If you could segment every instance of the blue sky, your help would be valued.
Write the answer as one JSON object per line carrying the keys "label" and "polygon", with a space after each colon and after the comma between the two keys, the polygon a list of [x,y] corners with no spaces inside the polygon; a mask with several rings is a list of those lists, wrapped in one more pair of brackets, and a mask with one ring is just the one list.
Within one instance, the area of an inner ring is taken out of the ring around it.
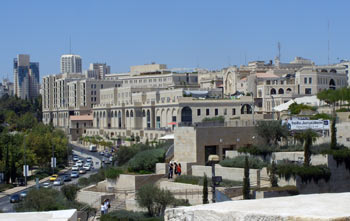
{"label": "blue sky", "polygon": [[168,67],[199,67],[211,69],[218,69],[230,65],[239,65],[247,61],[273,59],[277,54],[277,41],[281,42],[282,61],[291,61],[296,55],[314,60],[318,64],[327,64],[328,19],[330,23],[330,43],[331,47],[330,58],[331,62],[337,62],[338,58],[349,59],[350,44],[349,13],[350,1],[324,1],[304,0],[284,1],[280,0],[232,1],[178,0],[174,1],[132,0],[125,1],[109,0],[62,0],[58,1],[36,0],[6,0],[0,2],[0,78],[8,74],[13,80],[12,60],[18,53],[27,53],[31,55],[31,60],[40,62],[40,76],[59,72],[59,55],[69,52],[69,37],[71,36],[72,52],[81,55],[83,59],[83,69],[87,69],[89,62],[107,62],[111,67],[113,72],[124,72],[129,70],[129,66],[154,62],[168,64]]}

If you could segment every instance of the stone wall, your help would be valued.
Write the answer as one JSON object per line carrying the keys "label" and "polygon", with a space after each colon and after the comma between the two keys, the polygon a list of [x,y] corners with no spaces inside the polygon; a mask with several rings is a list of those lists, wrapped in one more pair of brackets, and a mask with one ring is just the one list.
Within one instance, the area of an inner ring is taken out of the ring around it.
{"label": "stone wall", "polygon": [[176,127],[174,133],[174,159],[175,161],[188,162],[197,162],[197,153],[196,149],[197,147],[197,142],[196,131],[194,127]]}
{"label": "stone wall", "polygon": [[276,197],[280,197],[291,196],[291,194],[289,192],[285,191],[254,191],[254,198],[257,199],[269,198]]}
{"label": "stone wall", "polygon": [[[244,176],[244,168],[237,168],[223,167],[217,164],[215,167],[215,175],[218,176],[222,176],[222,179],[225,179],[235,181],[242,181]],[[195,176],[204,176],[204,172],[207,176],[211,178],[212,175],[211,170],[211,166],[207,166],[193,165],[192,168],[192,175]],[[250,181],[252,185],[257,184],[258,171],[260,171],[257,169],[250,169]]]}
{"label": "stone wall", "polygon": [[121,174],[117,180],[115,181],[111,180],[107,180],[107,185],[106,187],[108,192],[121,191],[133,191],[137,190],[141,187],[146,184],[153,184],[155,183],[165,175],[161,174],[153,174],[137,175],[125,174]]}

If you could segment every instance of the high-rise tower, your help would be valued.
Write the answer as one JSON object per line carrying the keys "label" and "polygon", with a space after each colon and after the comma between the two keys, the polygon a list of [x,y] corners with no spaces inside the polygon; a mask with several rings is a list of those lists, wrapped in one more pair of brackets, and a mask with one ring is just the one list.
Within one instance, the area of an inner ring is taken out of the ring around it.
{"label": "high-rise tower", "polygon": [[60,69],[61,73],[82,73],[82,60],[80,56],[79,55],[67,54],[61,56],[60,65]]}

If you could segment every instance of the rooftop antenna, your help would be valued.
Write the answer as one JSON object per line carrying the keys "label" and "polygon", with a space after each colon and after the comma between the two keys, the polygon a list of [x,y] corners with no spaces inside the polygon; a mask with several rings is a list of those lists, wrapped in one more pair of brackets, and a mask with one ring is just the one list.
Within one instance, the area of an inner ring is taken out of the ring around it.
{"label": "rooftop antenna", "polygon": [[278,46],[277,44],[278,50],[278,60],[282,59],[281,58],[281,45],[279,41],[278,42]]}
{"label": "rooftop antenna", "polygon": [[328,66],[330,63],[330,23],[328,19]]}

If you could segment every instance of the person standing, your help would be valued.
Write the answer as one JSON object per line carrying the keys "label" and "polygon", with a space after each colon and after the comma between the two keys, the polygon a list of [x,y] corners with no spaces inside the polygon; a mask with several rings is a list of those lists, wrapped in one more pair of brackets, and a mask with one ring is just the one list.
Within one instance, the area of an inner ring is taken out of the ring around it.
{"label": "person standing", "polygon": [[105,208],[104,201],[101,205],[101,215],[104,215],[105,213]]}
{"label": "person standing", "polygon": [[104,202],[104,213],[107,214],[108,212],[108,200],[107,198]]}
{"label": "person standing", "polygon": [[168,179],[172,179],[173,177],[173,165],[174,164],[170,163],[169,168],[169,174]]}
{"label": "person standing", "polygon": [[178,167],[177,163],[175,161],[174,163],[174,174],[177,175],[178,173],[177,169]]}
{"label": "person standing", "polygon": [[178,166],[177,170],[178,176],[180,176],[182,171],[181,170],[181,163],[179,163]]}

